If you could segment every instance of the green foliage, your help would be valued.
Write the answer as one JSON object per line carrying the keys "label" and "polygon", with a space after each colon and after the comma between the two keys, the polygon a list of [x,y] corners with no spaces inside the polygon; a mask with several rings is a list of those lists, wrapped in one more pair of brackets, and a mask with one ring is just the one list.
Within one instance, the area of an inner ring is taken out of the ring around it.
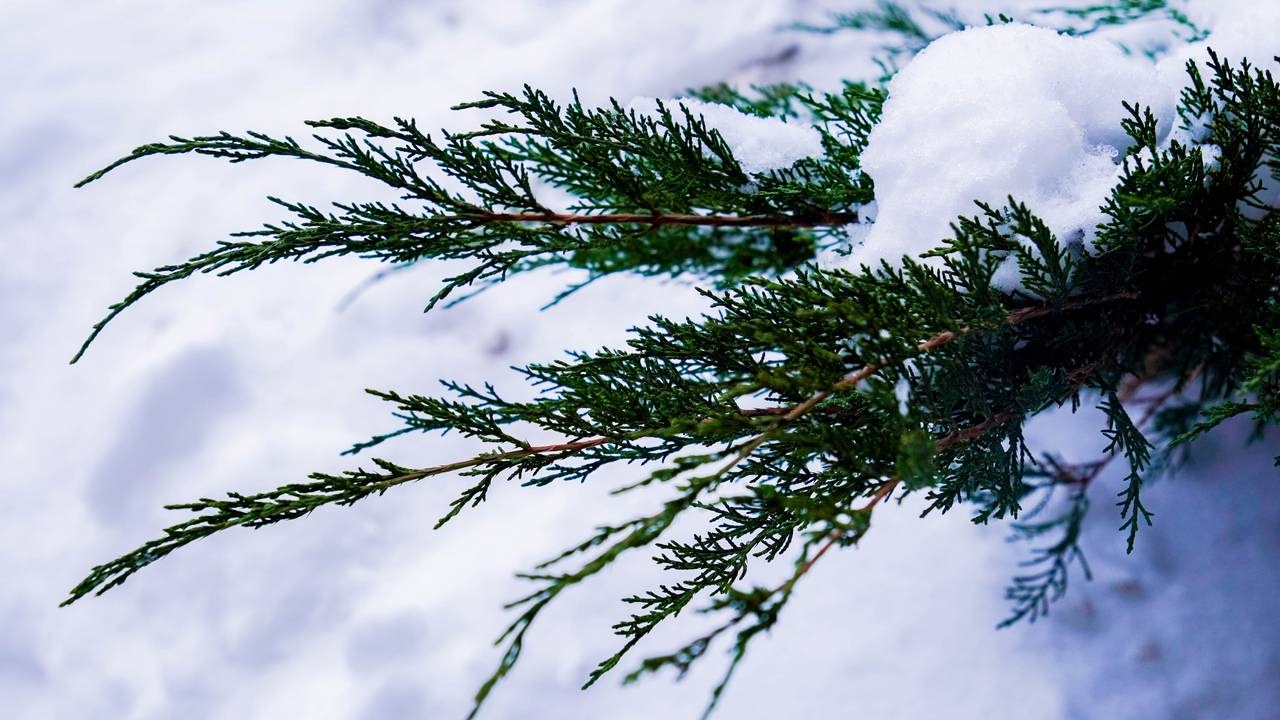
{"label": "green foliage", "polygon": [[[249,232],[180,264],[155,269],[92,332],[156,288],[199,272],[234,273],[278,261],[356,255],[390,263],[455,259],[466,269],[446,281],[427,306],[519,273],[556,265],[584,270],[589,280],[617,272],[704,277],[711,311],[690,320],[654,316],[621,347],[579,352],[516,370],[538,393],[528,400],[510,400],[492,388],[445,382],[441,395],[370,391],[393,407],[398,426],[352,448],[358,454],[405,434],[457,432],[488,448],[474,457],[425,469],[385,461],[264,492],[169,506],[190,515],[155,541],[93,570],[66,602],[112,588],[175,549],[233,526],[258,527],[301,517],[325,505],[347,505],[429,476],[455,472],[469,481],[439,523],[481,503],[500,480],[535,487],[560,481],[593,482],[611,467],[638,466],[648,473],[631,487],[664,487],[666,499],[640,518],[605,526],[524,576],[533,589],[514,603],[499,665],[476,694],[476,710],[522,655],[526,633],[549,603],[634,550],[649,550],[671,581],[625,598],[633,612],[614,626],[620,645],[586,680],[596,683],[660,626],[692,608],[723,620],[685,645],[641,660],[626,682],[668,668],[681,677],[721,639],[731,637],[727,673],[712,695],[711,711],[753,639],[774,626],[800,580],[827,551],[855,544],[870,529],[873,511],[896,494],[922,493],[931,513],[967,507],[976,523],[1011,519],[1016,536],[1040,544],[1008,592],[1012,622],[1039,618],[1065,590],[1073,564],[1089,574],[1079,544],[1089,484],[1114,457],[1129,465],[1119,511],[1129,549],[1153,514],[1142,498],[1143,483],[1171,452],[1239,413],[1270,424],[1280,415],[1280,221],[1258,202],[1259,172],[1275,172],[1280,149],[1280,88],[1269,74],[1213,59],[1206,79],[1195,68],[1180,109],[1184,127],[1221,151],[1217,164],[1206,165],[1199,146],[1161,145],[1152,113],[1133,106],[1124,127],[1133,141],[1092,254],[1063,245],[1024,204],[980,205],[925,257],[853,272],[811,265],[821,247],[837,247],[873,191],[857,160],[886,95],[859,83],[825,94],[794,84],[742,92],[719,85],[697,95],[750,113],[816,122],[826,154],[774,172],[747,174],[719,133],[683,106],[663,106],[651,117],[613,105],[558,104],[537,90],[494,94],[462,106],[499,113],[475,132],[431,137],[401,118],[388,127],[359,117],[314,122],[316,148],[255,133],[212,135],[142,146],[117,164],[156,154],[198,153],[236,162],[271,157],[309,160],[366,176],[396,190],[413,206],[345,202],[333,213],[277,199],[294,219]],[[1086,466],[1071,466],[1027,446],[1023,423],[1048,409],[1087,402],[1103,410],[1106,457]],[[889,30],[925,43],[929,34],[888,2],[843,24]],[[751,582],[754,567],[779,560],[794,563],[788,580],[770,588]],[[573,196],[569,212],[553,211],[538,198],[545,187]],[[1021,278],[1017,291],[1002,290],[992,280],[1012,260]],[[541,446],[523,438],[531,430],[561,439]],[[672,535],[677,519],[695,520],[692,534]],[[1165,387],[1154,399],[1136,397],[1142,387]],[[1064,510],[1051,497],[1064,489],[1069,496]]]}
{"label": "green foliage", "polygon": [[[1025,619],[1031,622],[1048,612],[1050,603],[1059,599],[1065,594],[1072,564],[1077,564],[1086,578],[1090,578],[1090,570],[1079,544],[1084,520],[1090,506],[1083,483],[1077,481],[1071,491],[1068,508],[1055,518],[1036,522],[1026,521],[1013,524],[1015,539],[1033,542],[1054,532],[1061,533],[1055,542],[1033,550],[1032,557],[1023,563],[1031,571],[1014,577],[1013,584],[1006,592],[1006,598],[1012,603],[1012,612],[999,626],[1006,627]],[[1063,466],[1051,458],[1046,458],[1044,464],[1048,471],[1043,476],[1060,481],[1068,476]],[[1028,515],[1035,515],[1043,512],[1050,498],[1046,497],[1044,504]],[[1050,492],[1056,485],[1045,486]]]}
{"label": "green foliage", "polygon": [[[458,109],[500,110],[512,118],[488,121],[476,132],[431,138],[411,120],[396,118],[391,127],[357,117],[308,122],[311,127],[340,134],[312,136],[319,147],[310,150],[291,137],[277,139],[255,132],[181,138],[145,145],[80,182],[87,185],[121,164],[154,155],[193,153],[238,162],[273,157],[300,159],[356,172],[399,192],[416,210],[379,202],[335,203],[336,213],[271,197],[294,218],[244,233],[184,262],[137,274],[143,281],[97,325],[81,353],[110,320],[132,304],[169,283],[201,272],[227,275],[284,260],[311,262],[343,254],[397,263],[425,260],[463,260],[467,268],[449,279],[429,301],[428,309],[465,287],[483,288],[517,273],[556,264],[587,270],[590,279],[625,270],[648,275],[690,273],[725,285],[752,274],[778,274],[810,259],[835,226],[856,220],[856,207],[874,198],[869,180],[856,172],[858,153],[883,101],[883,93],[850,84],[842,93],[797,95],[795,100],[811,110],[828,153],[825,163],[806,159],[787,169],[751,175],[743,170],[718,132],[683,106],[661,106],[652,117],[614,105],[590,110],[576,100],[563,108],[542,92],[526,87],[521,94],[494,93]],[[538,187],[557,188],[575,198],[569,213],[553,211],[538,198]],[[424,166],[462,185],[455,191],[423,172]],[[726,214],[722,221],[693,215],[704,207]]]}

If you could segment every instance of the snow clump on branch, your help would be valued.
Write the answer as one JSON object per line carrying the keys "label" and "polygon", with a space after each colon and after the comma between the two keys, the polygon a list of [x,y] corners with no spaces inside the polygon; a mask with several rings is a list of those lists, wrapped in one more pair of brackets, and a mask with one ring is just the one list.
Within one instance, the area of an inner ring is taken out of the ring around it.
{"label": "snow clump on branch", "polygon": [[1124,100],[1151,109],[1160,120],[1161,135],[1168,134],[1176,108],[1150,61],[1129,56],[1107,41],[1062,35],[1051,29],[1015,24],[970,29],[944,36],[924,49],[891,81],[882,121],[872,130],[861,164],[875,183],[878,213],[861,246],[849,257],[849,264],[895,263],[904,255],[916,256],[937,246],[958,216],[977,214],[976,199],[1000,208],[1011,195],[1041,218],[1062,243],[1079,243],[1091,251],[1102,206],[1121,175],[1120,157],[1131,142],[1121,127]]}
{"label": "snow clump on branch", "polygon": [[[694,98],[680,98],[668,107],[680,118],[680,106],[684,107],[692,118],[702,118],[708,129],[717,130],[744,171],[753,174],[788,168],[801,159],[809,157],[821,157],[824,153],[820,134],[809,123],[794,119],[787,121],[777,117],[762,117],[745,113],[731,106],[707,102]],[[645,115],[657,116],[657,101],[652,98],[635,98],[627,108]]]}

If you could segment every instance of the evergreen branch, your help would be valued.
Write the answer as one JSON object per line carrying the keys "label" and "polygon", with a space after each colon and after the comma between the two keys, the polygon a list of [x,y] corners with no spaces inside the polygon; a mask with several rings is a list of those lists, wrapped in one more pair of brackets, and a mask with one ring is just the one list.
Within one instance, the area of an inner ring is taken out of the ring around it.
{"label": "evergreen branch", "polygon": [[495,641],[495,646],[509,640],[498,666],[477,691],[468,719],[474,718],[497,683],[509,673],[520,657],[525,635],[542,610],[563,591],[595,575],[627,551],[649,545],[662,535],[682,512],[693,503],[706,487],[708,483],[695,481],[680,497],[665,502],[659,512],[631,521],[611,532],[627,531],[625,535],[573,572],[554,575],[521,574],[525,579],[546,581],[546,586],[505,606],[509,609],[523,607],[522,612]]}
{"label": "evergreen branch", "polygon": [[154,155],[172,155],[192,153],[226,159],[233,163],[274,156],[302,159],[351,170],[359,169],[354,164],[332,157],[306,150],[293,138],[287,137],[277,140],[262,133],[250,131],[242,138],[223,131],[217,135],[186,138],[174,135],[168,136],[172,143],[150,143],[135,148],[130,154],[111,163],[87,176],[75,184],[74,188],[80,188],[98,180],[120,166]]}
{"label": "evergreen branch", "polygon": [[[342,207],[348,213],[341,217],[327,216],[316,209],[271,198],[303,218],[304,225],[268,226],[266,230],[236,234],[240,236],[271,235],[276,239],[265,242],[220,242],[216,249],[197,255],[182,263],[134,274],[143,280],[124,299],[109,306],[107,315],[96,323],[70,362],[77,363],[109,322],[133,304],[167,284],[206,272],[226,276],[286,259],[308,262],[351,253],[395,263],[411,263],[425,256],[446,259],[472,257],[481,261],[474,269],[451,278],[429,303],[428,308],[458,288],[488,278],[501,278],[538,255],[553,255],[594,245],[598,240],[500,230],[508,224],[537,224],[553,226],[615,226],[804,229],[845,225],[859,220],[857,213],[826,212],[811,216],[755,216],[619,213],[605,214],[477,212],[419,218],[382,206]],[[494,252],[498,245],[509,239],[520,239],[528,248]],[[486,228],[499,230],[486,235]]]}
{"label": "evergreen branch", "polygon": [[[837,528],[826,535],[824,542],[814,554],[802,562],[791,577],[774,591],[790,593],[798,581],[811,570],[814,565],[834,546],[846,540],[850,533],[848,528]],[[872,510],[883,500],[890,496],[900,483],[900,479],[895,477],[882,483],[865,505],[855,512],[868,517]],[[943,438],[938,441],[937,446],[940,450],[956,441],[965,441],[959,438],[951,443],[943,443],[949,438]],[[974,433],[969,437],[976,437],[981,433]]]}
{"label": "evergreen branch", "polygon": [[[712,714],[742,659],[752,638],[775,624],[781,610],[789,600],[798,582],[835,546],[857,541],[869,527],[871,513],[878,504],[890,496],[902,481],[894,477],[881,483],[863,506],[850,513],[857,521],[834,529],[820,537],[818,549],[810,555],[806,552],[798,559],[795,571],[781,584],[771,589],[758,588],[747,594],[727,587],[725,599],[716,601],[702,612],[733,609],[737,612],[731,619],[671,654],[648,658],[624,678],[624,685],[634,682],[642,676],[668,666],[675,667],[681,679],[695,661],[702,657],[714,639],[753,616],[757,621],[737,634],[725,672],[713,690],[701,718],[705,720]],[[1003,417],[997,422],[989,421],[938,439],[933,445],[938,451],[974,440],[1012,417]],[[617,659],[639,640],[633,638],[613,659]],[[588,687],[599,676],[594,673]],[[601,664],[605,670],[614,666]]]}
{"label": "evergreen branch", "polygon": [[[730,621],[671,655],[647,659],[623,681],[632,683],[641,673],[652,672],[665,665],[675,665],[683,675],[691,662],[701,656],[712,639],[754,614],[761,620],[738,635],[730,665],[712,697],[703,717],[710,715],[745,651],[745,645],[756,632],[776,622],[777,614],[789,599],[796,584],[824,556],[835,546],[857,542],[869,528],[871,512],[901,484],[901,478],[893,477],[878,484],[868,501],[860,508],[850,511],[850,520],[839,524],[829,532],[817,534],[816,539],[806,544],[806,548],[817,544],[818,550],[811,555],[806,552],[797,563],[796,571],[782,584],[770,590],[758,589],[749,595],[755,599],[749,603],[713,604],[709,611],[732,605],[740,612]],[[675,615],[701,591],[714,586],[704,574],[692,583],[677,585],[679,602],[656,616],[639,616],[615,626],[616,631],[629,637],[623,647],[594,670],[583,688],[589,687],[607,672],[662,620]],[[941,453],[956,446],[972,442],[1002,425],[1020,417],[1020,412],[1002,412],[979,424],[949,434],[931,443],[934,453]],[[718,590],[741,600],[744,596],[726,584]],[[1083,376],[1091,372],[1090,365],[1073,374]],[[630,602],[648,602],[648,599],[630,598]],[[1036,313],[1028,312],[1024,317],[1038,317]],[[694,569],[695,564],[680,569]],[[736,554],[746,554],[739,549]],[[734,572],[730,581],[738,575]]]}
{"label": "evergreen branch", "polygon": [[[780,585],[769,591],[767,602],[738,603],[739,614],[709,634],[694,641],[695,650],[688,646],[676,655],[649,659],[624,679],[624,683],[634,681],[642,672],[652,672],[665,664],[676,664],[683,674],[692,662],[702,654],[716,636],[740,624],[746,617],[744,610],[748,609],[757,617],[757,622],[737,634],[729,663],[713,691],[700,719],[706,720],[713,714],[736,669],[744,658],[750,642],[755,636],[776,624],[781,610],[788,601],[796,585],[831,548],[848,540],[850,533],[849,528],[838,528],[827,535],[823,543],[813,555],[802,560],[792,575]],[[863,533],[868,526],[871,512],[880,501],[890,495],[900,481],[895,478],[883,483],[867,503],[853,514],[862,519],[858,527]],[[713,605],[711,609],[717,609],[721,605]]]}
{"label": "evergreen branch", "polygon": [[[383,473],[354,470],[340,476],[314,474],[312,483],[286,485],[269,492],[254,495],[230,494],[228,500],[203,499],[195,503],[165,506],[205,514],[165,529],[165,537],[148,542],[133,552],[94,568],[86,578],[74,588],[64,606],[92,592],[99,594],[124,582],[133,573],[190,542],[236,526],[258,527],[299,517],[327,504],[349,505],[372,494],[380,494],[393,487],[435,475],[484,467],[481,483],[462,495],[440,522],[448,521],[466,506],[481,501],[494,476],[507,470],[518,474],[525,468],[516,461],[547,455],[569,455],[619,441],[608,435],[574,441],[521,448],[509,451],[482,454],[466,460],[415,470],[376,460]],[[833,395],[854,387],[888,365],[888,360],[869,364],[792,407],[767,409],[767,419],[777,418],[768,429],[740,445],[729,461],[703,481],[712,486],[734,467],[748,458],[786,424],[792,424]],[[1028,307],[1009,314],[1004,324],[1013,326],[1057,312],[1081,309],[1100,304],[1135,297],[1130,291],[1099,298],[1075,300],[1057,307]],[[914,346],[917,353],[930,352],[974,331],[968,327],[955,331],[943,331]],[[969,431],[970,436],[942,438],[940,450],[958,441],[972,438],[1005,421],[997,417]],[[745,411],[748,417],[761,415],[758,411]]]}
{"label": "evergreen branch", "polygon": [[[1168,388],[1152,397],[1138,400],[1134,400],[1133,396],[1144,383],[1150,380],[1151,376],[1135,378],[1135,382],[1129,386],[1120,397],[1122,402],[1137,401],[1147,408],[1135,425],[1139,428],[1147,426],[1166,405],[1185,390],[1187,386],[1194,382],[1203,370],[1203,365],[1199,365]],[[1061,484],[1088,486],[1104,471],[1117,456],[1114,452],[1099,459],[1083,465],[1086,472],[1082,474],[1066,473],[1059,472],[1058,480]],[[1174,442],[1178,442],[1181,438],[1176,438]]]}
{"label": "evergreen branch", "polygon": [[[722,475],[747,458],[769,440],[778,429],[799,419],[833,395],[855,387],[892,363],[886,359],[868,364],[857,370],[848,374],[828,388],[814,393],[805,400],[782,413],[774,426],[745,443],[716,474]],[[1013,328],[1030,320],[1058,312],[1079,309],[1137,297],[1133,291],[1125,291],[1098,298],[1089,298],[1071,301],[1056,307],[1028,307],[1009,313],[1003,324]],[[917,344],[914,348],[916,354],[927,353],[983,328],[962,327],[957,330],[944,330]],[[988,428],[976,429],[973,437],[981,436]],[[993,427],[1003,423],[1006,419],[989,425]]]}
{"label": "evergreen branch", "polygon": [[1016,539],[1034,539],[1055,530],[1061,530],[1061,537],[1050,546],[1036,549],[1031,557],[1021,563],[1024,567],[1041,567],[1042,569],[1015,577],[1012,585],[1006,591],[1006,599],[1013,603],[1014,607],[1009,616],[999,623],[998,627],[1007,627],[1024,619],[1033,622],[1048,613],[1051,603],[1061,599],[1066,590],[1071,563],[1079,564],[1086,578],[1091,580],[1091,571],[1079,544],[1083,521],[1089,505],[1084,486],[1079,484],[1072,490],[1071,505],[1065,514],[1052,520],[1036,523],[1023,522],[1014,525]]}
{"label": "evergreen branch", "polygon": [[469,459],[421,469],[403,468],[382,460],[374,460],[383,474],[355,470],[336,476],[317,473],[309,477],[316,482],[286,485],[270,491],[253,495],[231,493],[223,500],[207,498],[191,503],[165,505],[166,509],[205,513],[184,522],[165,528],[165,537],[150,541],[132,552],[92,569],[89,575],[72,589],[69,597],[60,604],[66,606],[91,593],[99,595],[124,582],[137,571],[194,541],[236,526],[256,528],[303,516],[326,504],[350,505],[371,495],[384,493],[393,487],[437,475],[489,465],[504,468],[508,462],[538,455],[576,452],[608,442],[609,438],[594,438],[581,441],[527,447],[511,451],[480,455]]}
{"label": "evergreen branch", "polygon": [[[683,105],[677,113],[662,105],[656,118],[626,111],[616,104],[591,111],[577,102],[562,108],[543,93],[527,87],[522,95],[491,93],[483,101],[458,107],[502,108],[521,116],[528,124],[488,123],[480,133],[448,134],[441,142],[421,132],[413,121],[397,118],[392,128],[358,117],[308,122],[317,129],[342,132],[337,138],[315,133],[320,150],[308,149],[290,136],[279,139],[258,132],[170,138],[170,143],[150,143],[85,178],[77,187],[96,181],[120,165],[154,155],[198,154],[238,162],[273,157],[307,160],[368,177],[425,206],[420,213],[378,203],[336,204],[339,214],[271,198],[298,218],[234,237],[268,237],[266,241],[232,240],[180,263],[137,274],[143,281],[98,322],[71,361],[76,363],[105,327],[126,308],[168,283],[200,273],[227,275],[283,260],[311,262],[348,254],[402,265],[425,259],[470,261],[471,267],[448,279],[427,309],[464,287],[484,288],[513,274],[555,264],[586,269],[593,279],[612,272],[693,273],[727,282],[753,273],[778,273],[812,259],[823,233],[858,220],[857,207],[873,198],[868,180],[851,177],[857,161],[831,133],[839,133],[845,143],[864,139],[882,96],[853,90],[812,101],[823,115],[824,148],[834,156],[830,166],[812,159],[791,169],[752,176],[742,171],[723,138]],[[574,195],[574,212],[554,213],[534,195],[535,179]],[[454,192],[419,171],[425,163],[459,182],[463,190]]]}
{"label": "evergreen branch", "polygon": [[[1050,605],[1065,595],[1071,564],[1078,564],[1087,580],[1091,579],[1091,571],[1079,543],[1085,515],[1089,508],[1087,489],[1118,455],[1110,452],[1101,459],[1068,467],[1051,457],[1046,457],[1054,484],[1049,485],[1041,509],[1046,505],[1055,486],[1062,485],[1071,488],[1071,499],[1067,510],[1060,516],[1047,521],[1018,523],[1014,525],[1015,539],[1031,540],[1059,530],[1062,535],[1050,546],[1034,549],[1032,557],[1021,563],[1024,567],[1041,568],[1033,572],[1016,576],[1011,587],[1006,590],[1006,598],[1014,604],[1011,614],[997,626],[1007,627],[1024,619],[1033,622],[1048,613]],[[1203,369],[1202,365],[1196,367],[1155,396],[1142,400],[1147,409],[1135,425],[1139,428],[1148,425],[1165,405],[1180,393],[1199,376]],[[1123,391],[1122,400],[1130,402],[1144,384],[1153,378],[1151,372],[1135,378]],[[1139,504],[1135,512],[1146,512]]]}
{"label": "evergreen branch", "polygon": [[[1120,129],[1132,139],[1091,248],[1082,253],[1013,197],[1003,208],[982,204],[929,254],[855,272],[805,266],[822,246],[848,242],[832,229],[851,220],[875,195],[858,159],[886,99],[883,91],[852,83],[833,95],[789,85],[743,93],[716,87],[705,96],[755,115],[809,121],[820,136],[824,153],[766,173],[747,173],[722,136],[688,108],[659,104],[656,113],[556,102],[537,90],[491,94],[468,106],[499,111],[476,132],[428,137],[405,119],[386,126],[356,117],[316,122],[318,149],[260,134],[208,136],[145,146],[131,155],[197,153],[237,162],[273,156],[314,161],[375,179],[422,208],[372,203],[336,204],[333,212],[277,200],[295,219],[244,234],[184,263],[155,270],[93,330],[156,288],[199,272],[234,273],[274,262],[356,255],[402,266],[422,259],[463,261],[427,308],[459,291],[477,292],[519,272],[560,265],[586,273],[565,292],[613,272],[674,276],[689,273],[713,282],[711,314],[635,328],[626,344],[516,369],[537,391],[531,399],[508,401],[492,388],[446,383],[447,398],[379,392],[403,426],[353,447],[355,451],[408,432],[456,432],[492,449],[467,460],[418,470],[375,459],[375,465],[255,494],[169,506],[197,514],[131,554],[95,569],[66,602],[120,584],[134,572],[184,544],[237,525],[261,527],[451,470],[473,479],[439,522],[483,501],[496,478],[536,487],[562,480],[582,482],[622,463],[657,467],[618,491],[663,483],[675,493],[652,513],[604,526],[523,577],[537,584],[497,644],[506,646],[497,668],[476,694],[476,709],[519,659],[527,629],[549,602],[636,548],[655,547],[657,564],[681,579],[628,598],[634,613],[614,627],[624,646],[588,676],[591,685],[658,625],[709,594],[709,611],[732,616],[673,653],[645,660],[628,678],[666,666],[682,674],[722,635],[735,630],[729,668],[711,696],[712,710],[753,638],[773,627],[799,579],[834,547],[855,543],[868,530],[871,510],[897,490],[926,492],[932,511],[973,503],[975,523],[1012,516],[1019,538],[1049,537],[1008,591],[1016,618],[1036,619],[1064,592],[1072,564],[1090,572],[1077,544],[1091,482],[1115,457],[1125,456],[1131,475],[1119,502],[1129,543],[1151,514],[1141,499],[1142,482],[1172,449],[1242,412],[1265,424],[1280,418],[1280,222],[1259,215],[1265,172],[1280,178],[1280,88],[1269,73],[1211,58],[1206,76],[1195,66],[1177,109],[1191,144],[1163,142],[1155,113],[1130,104]],[[1053,406],[1079,407],[1086,391],[1101,395],[1108,455],[1097,462],[1068,467],[1028,446],[1024,421]],[[885,4],[854,21],[896,32],[909,43],[928,38],[932,22]],[[797,548],[794,572],[778,587],[745,587],[748,570]],[[663,538],[679,516],[707,520],[690,539]],[[1058,486],[1072,492],[1065,513],[1036,522]],[[549,209],[533,191],[548,186],[571,196],[564,212]],[[513,425],[567,440],[537,447],[521,440]],[[1135,397],[1141,383],[1169,380],[1172,388],[1151,398]],[[1198,378],[1198,396],[1171,407],[1190,379]],[[1017,290],[994,280],[1013,264],[1019,273]],[[1217,149],[1209,163],[1199,143]],[[1022,503],[1043,491],[1029,513]]]}

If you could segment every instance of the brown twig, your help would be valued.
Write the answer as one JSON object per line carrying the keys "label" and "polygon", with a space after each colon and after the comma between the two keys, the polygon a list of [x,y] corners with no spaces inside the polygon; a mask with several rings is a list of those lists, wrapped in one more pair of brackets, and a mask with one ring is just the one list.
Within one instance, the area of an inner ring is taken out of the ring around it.
{"label": "brown twig", "polygon": [[598,214],[550,213],[511,213],[490,212],[475,216],[457,216],[459,220],[478,219],[488,222],[525,222],[570,225],[628,224],[733,227],[822,227],[846,225],[860,221],[857,213],[839,212],[825,212],[809,216],[743,216],[721,215],[621,213]]}
{"label": "brown twig", "polygon": [[[744,408],[740,409],[738,414],[742,417],[751,418],[760,417],[783,416],[792,410],[792,406],[778,406],[776,407],[750,408]],[[845,408],[834,406],[825,406],[820,408],[815,408],[815,412],[821,412],[831,414],[837,414],[845,410]],[[705,421],[711,421],[710,417]]]}
{"label": "brown twig", "polygon": [[[827,534],[826,539],[816,552],[797,568],[795,572],[784,583],[774,590],[774,592],[789,592],[794,586],[829,550],[846,537],[847,531],[843,529],[836,529]],[[867,503],[856,512],[866,512],[871,510],[894,490],[899,483],[899,479],[895,477],[883,482]]]}
{"label": "brown twig", "polygon": [[[1008,412],[999,414],[975,426],[953,433],[938,440],[935,444],[935,448],[940,451],[957,444],[971,441],[1000,425],[1018,418],[1018,413]],[[813,556],[806,560],[779,590],[788,590],[823,556],[834,546],[846,537],[847,533],[846,529],[837,529],[827,534],[826,539]],[[882,483],[868,501],[858,512],[869,512],[890,495],[900,482],[900,478],[894,477]]]}
{"label": "brown twig", "polygon": [[1021,413],[1010,411],[1005,411],[997,414],[977,425],[958,431],[939,439],[935,444],[936,451],[943,451],[958,443],[968,442],[977,438],[995,428],[1006,423],[1021,418]]}
{"label": "brown twig", "polygon": [[[1141,428],[1148,424],[1165,404],[1180,393],[1199,376],[1203,369],[1203,363],[1198,365],[1168,388],[1154,397],[1137,400],[1132,399],[1142,385],[1150,380],[1152,376],[1138,377],[1126,387],[1128,396],[1126,400],[1146,405],[1146,410],[1135,426]],[[1078,475],[1065,470],[1057,475],[1058,481],[1064,484],[1086,487],[1095,481],[1117,455],[1113,454],[1090,462],[1070,465],[1071,470],[1085,471]]]}
{"label": "brown twig", "polygon": [[369,485],[376,490],[382,490],[406,483],[437,475],[495,462],[517,459],[534,455],[561,452],[567,453],[576,452],[611,442],[613,438],[604,436],[574,442],[560,443],[528,447],[499,453],[481,454],[466,460],[418,469]]}
{"label": "brown twig", "polygon": [[[824,400],[834,394],[855,386],[889,364],[889,359],[869,363],[860,369],[849,374],[827,389],[817,392],[781,415],[781,420],[775,427],[765,431],[744,445],[728,464],[716,474],[721,475],[749,456],[767,441],[771,432],[778,427],[792,422],[807,413]],[[1032,319],[1063,311],[1073,310],[1123,299],[1137,298],[1137,292],[1127,291],[1099,298],[1079,300],[1055,306],[1023,308],[1010,314],[1003,325],[1015,326]],[[915,353],[925,353],[950,343],[961,337],[989,328],[971,328],[966,326],[954,331],[942,331],[915,346]]]}

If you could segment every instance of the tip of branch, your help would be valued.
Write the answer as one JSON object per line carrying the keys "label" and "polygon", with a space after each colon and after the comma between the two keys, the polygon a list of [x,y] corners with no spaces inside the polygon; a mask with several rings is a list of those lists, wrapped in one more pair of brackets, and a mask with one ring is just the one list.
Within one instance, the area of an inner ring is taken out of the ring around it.
{"label": "tip of branch", "polygon": [[97,325],[73,355],[68,364],[73,365],[77,364],[83,357],[92,343],[95,341],[106,323]]}

